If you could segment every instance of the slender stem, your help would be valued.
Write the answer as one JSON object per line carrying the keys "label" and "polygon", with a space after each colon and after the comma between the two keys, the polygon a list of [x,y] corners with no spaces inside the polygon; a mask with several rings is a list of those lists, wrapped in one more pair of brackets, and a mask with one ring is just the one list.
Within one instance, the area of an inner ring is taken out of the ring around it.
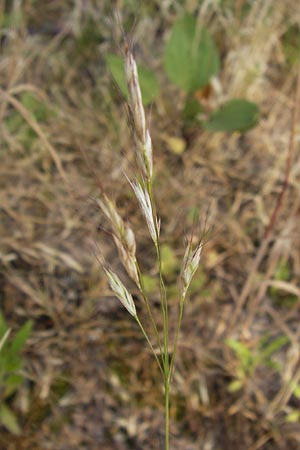
{"label": "slender stem", "polygon": [[169,382],[171,383],[173,375],[176,355],[178,342],[181,326],[183,315],[184,306],[185,298],[185,294],[182,294],[180,300],[179,313],[176,331],[174,342],[173,351],[171,360],[170,364],[169,377]]}
{"label": "slender stem", "polygon": [[152,179],[147,179],[147,188],[151,204],[153,217],[153,221],[155,225],[156,237],[155,246],[157,258],[158,270],[159,276],[160,294],[160,298],[162,310],[163,318],[163,326],[164,348],[164,363],[165,373],[168,372],[169,374],[169,366],[168,343],[168,305],[166,291],[162,273],[162,263],[160,246],[159,237],[159,228],[157,224],[157,217],[156,208],[153,191],[152,184]]}
{"label": "slender stem", "polygon": [[151,350],[154,355],[157,362],[159,368],[163,376],[165,376],[165,373],[163,369],[159,359],[148,336],[144,328],[137,315],[134,317],[140,327],[141,330],[150,347]]}
{"label": "slender stem", "polygon": [[161,355],[163,354],[163,348],[162,350],[161,340],[153,315],[149,302],[147,295],[145,291],[144,284],[141,271],[139,267],[137,260],[136,262],[136,266],[138,274],[140,286],[140,290],[148,313],[157,339],[157,342]]}
{"label": "slender stem", "polygon": [[162,267],[161,254],[159,244],[156,244],[156,248],[158,264],[159,277],[160,291],[160,296],[162,309],[163,319],[163,328],[164,350],[164,363],[165,373],[169,373],[169,365],[168,342],[168,316],[167,301],[165,293],[165,288],[163,279],[162,274]]}
{"label": "slender stem", "polygon": [[169,398],[170,382],[170,374],[169,353],[168,346],[169,336],[168,313],[168,302],[162,270],[162,262],[159,235],[159,227],[157,221],[156,207],[152,187],[152,179],[148,178],[147,183],[147,188],[152,208],[153,220],[155,225],[156,237],[155,244],[158,268],[160,292],[160,297],[163,319],[163,360],[164,382],[165,406],[165,450],[169,450],[169,410],[170,402]]}
{"label": "slender stem", "polygon": [[169,377],[168,375],[165,379],[165,450],[169,450],[169,411],[170,407],[169,394],[169,390],[170,386],[169,381]]}

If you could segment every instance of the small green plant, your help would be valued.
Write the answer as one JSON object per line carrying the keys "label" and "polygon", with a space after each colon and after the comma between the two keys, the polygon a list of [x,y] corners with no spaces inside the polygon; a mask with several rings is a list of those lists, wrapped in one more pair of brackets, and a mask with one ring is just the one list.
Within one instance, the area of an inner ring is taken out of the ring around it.
{"label": "small green plant", "polygon": [[127,43],[125,43],[124,59],[125,63],[125,78],[127,85],[128,99],[131,123],[136,145],[136,157],[140,172],[134,181],[129,181],[147,225],[151,240],[154,246],[157,264],[157,280],[160,296],[160,300],[163,329],[159,330],[154,315],[153,306],[149,299],[148,292],[153,290],[153,280],[143,275],[136,256],[136,241],[134,233],[129,223],[125,222],[118,212],[114,203],[102,191],[102,197],[98,201],[99,206],[111,225],[114,240],[119,252],[120,259],[129,276],[136,286],[149,317],[153,332],[151,336],[141,322],[132,296],[117,274],[113,272],[100,254],[97,255],[99,261],[102,266],[111,289],[139,326],[154,356],[161,374],[164,390],[165,420],[165,450],[169,450],[169,397],[175,362],[178,341],[183,315],[183,311],[188,289],[195,273],[198,268],[203,245],[201,239],[192,247],[193,238],[188,242],[181,267],[179,293],[177,290],[178,306],[178,318],[173,342],[170,342],[170,335],[168,290],[164,279],[173,275],[177,265],[175,254],[170,246],[160,244],[160,222],[155,201],[151,136],[147,124],[142,99],[143,94],[139,82],[137,65]]}
{"label": "small green plant", "polygon": [[[186,14],[182,18],[178,19],[171,30],[171,34],[166,46],[164,54],[164,65],[166,73],[171,81],[177,85],[187,93],[187,98],[184,110],[184,116],[190,120],[196,119],[199,113],[203,113],[205,109],[197,100],[195,96],[198,90],[208,88],[212,77],[218,74],[220,70],[220,56],[216,45],[208,30],[204,26],[199,27],[196,17]],[[208,119],[200,119],[200,125],[210,131],[223,131],[227,132],[240,131],[246,131],[256,125],[259,117],[259,113],[257,105],[244,99],[234,99],[223,104],[221,108],[209,114]]]}
{"label": "small green plant", "polygon": [[[245,99],[233,99],[226,102],[218,109],[209,114],[205,114],[205,107],[197,100],[196,95],[199,90],[209,89],[211,79],[219,73],[221,65],[219,51],[212,37],[207,28],[198,26],[197,20],[194,16],[187,14],[175,21],[170,36],[164,50],[164,69],[169,79],[186,93],[186,102],[183,111],[183,117],[187,122],[196,121],[204,128],[210,131],[216,131],[232,132],[237,131],[244,132],[254,127],[259,119],[259,111],[256,104]],[[154,74],[149,70],[139,66],[138,70],[144,106],[148,104],[155,99],[159,92],[159,86]],[[128,91],[123,68],[122,58],[109,54],[105,59],[113,76],[124,95],[128,98]]]}
{"label": "small green plant", "polygon": [[11,332],[0,310],[0,423],[12,433],[15,434],[19,434],[21,430],[16,416],[8,404],[10,399],[16,392],[23,381],[22,369],[23,367],[23,359],[21,353],[26,343],[32,328],[32,322],[29,320],[19,329],[13,337],[11,337]]}
{"label": "small green plant", "polygon": [[243,388],[247,380],[248,379],[253,376],[257,367],[262,365],[271,367],[280,372],[280,365],[273,360],[273,355],[285,345],[286,345],[289,340],[286,336],[280,336],[273,340],[270,339],[269,336],[264,336],[255,349],[249,349],[247,345],[235,339],[227,339],[226,343],[234,352],[237,358],[234,379],[229,385],[229,392],[235,392]]}
{"label": "small green plant", "polygon": [[299,297],[296,292],[294,294],[292,289],[294,288],[290,289],[290,281],[292,277],[292,269],[289,261],[285,261],[280,259],[277,264],[275,270],[274,275],[274,279],[269,289],[269,293],[275,305],[281,307],[292,307],[297,301]]}
{"label": "small green plant", "polygon": [[[300,422],[300,408],[294,407],[290,407],[290,409],[287,413],[285,417],[285,421],[289,423],[291,423]],[[292,394],[299,402],[300,399],[300,383],[298,382],[294,388]]]}
{"label": "small green plant", "polygon": [[[36,138],[36,134],[18,110],[12,109],[5,119],[4,124],[10,134],[14,136],[24,147],[25,149],[30,150]],[[39,98],[34,94],[30,92],[21,92],[19,99],[20,103],[30,115],[33,120],[40,123],[45,122],[51,117],[55,115],[54,111],[47,106],[46,103]]]}
{"label": "small green plant", "polygon": [[282,37],[282,41],[284,54],[286,59],[286,63],[289,68],[299,63],[300,54],[299,53],[300,28],[299,24],[296,24],[290,27],[289,27]]}

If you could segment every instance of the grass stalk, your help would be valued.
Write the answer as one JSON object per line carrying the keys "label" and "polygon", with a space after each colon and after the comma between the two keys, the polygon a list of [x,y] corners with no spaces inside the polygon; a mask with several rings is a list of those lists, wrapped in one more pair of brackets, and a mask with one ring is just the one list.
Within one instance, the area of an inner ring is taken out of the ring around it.
{"label": "grass stalk", "polygon": [[157,362],[159,368],[163,376],[165,375],[164,371],[156,352],[154,349],[152,344],[144,328],[137,315],[136,314],[135,319],[139,326],[154,356]]}
{"label": "grass stalk", "polygon": [[140,172],[138,179],[132,182],[128,180],[134,192],[146,221],[149,233],[155,247],[160,301],[163,322],[161,339],[157,323],[153,314],[147,294],[144,287],[143,278],[136,256],[136,247],[134,233],[129,224],[124,222],[118,213],[113,203],[104,195],[104,201],[99,203],[106,216],[110,219],[115,235],[115,239],[123,265],[128,274],[137,285],[141,295],[153,328],[159,351],[159,356],[153,346],[152,342],[138,316],[132,296],[118,276],[104,266],[104,270],[109,279],[110,286],[121,302],[136,321],[154,356],[162,376],[164,390],[165,442],[165,450],[169,450],[170,432],[170,392],[180,331],[183,315],[183,308],[187,290],[193,276],[198,267],[202,246],[200,242],[193,252],[190,241],[184,256],[181,274],[181,290],[179,306],[179,312],[171,362],[169,356],[169,314],[167,293],[163,273],[163,266],[160,239],[160,222],[158,218],[153,186],[152,142],[145,115],[140,88],[136,63],[128,44],[125,42],[124,58],[125,62],[125,72],[129,96],[129,107],[136,146],[136,154]]}

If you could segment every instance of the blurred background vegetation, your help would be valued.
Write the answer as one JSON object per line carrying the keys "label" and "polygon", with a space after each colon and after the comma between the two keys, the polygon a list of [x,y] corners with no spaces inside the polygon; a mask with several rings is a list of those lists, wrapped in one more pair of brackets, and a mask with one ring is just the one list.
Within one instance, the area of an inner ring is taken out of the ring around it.
{"label": "blurred background vegetation", "polygon": [[[195,208],[199,209],[200,228],[210,230],[200,268],[195,278],[186,307],[171,401],[171,448],[175,450],[287,450],[300,449],[300,210],[299,117],[296,109],[299,98],[300,9],[299,0],[126,0],[115,2],[107,0],[0,0],[0,124],[1,128],[0,173],[0,450],[96,450],[161,449],[163,434],[162,388],[155,362],[135,324],[111,293],[91,249],[91,243],[97,243],[115,271],[121,268],[104,219],[94,202],[101,194],[100,185],[115,199],[123,217],[129,219],[134,226],[145,284],[159,315],[155,259],[145,225],[123,173],[135,173],[133,144],[126,118],[126,97],[120,60],[121,33],[113,9],[117,4],[123,26],[130,37],[138,64],[154,147],[156,196],[162,221],[163,260],[174,325],[176,321],[177,282],[184,250],[184,237],[191,235]],[[199,48],[190,52],[190,42],[197,31],[201,34]]]}

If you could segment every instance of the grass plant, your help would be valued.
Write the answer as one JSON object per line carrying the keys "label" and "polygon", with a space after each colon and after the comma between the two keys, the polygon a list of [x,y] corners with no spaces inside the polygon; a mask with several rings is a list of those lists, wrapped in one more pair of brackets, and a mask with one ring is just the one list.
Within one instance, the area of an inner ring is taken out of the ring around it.
{"label": "grass plant", "polygon": [[98,204],[111,224],[114,240],[118,249],[121,262],[138,289],[143,300],[152,325],[155,339],[155,345],[159,350],[157,354],[151,339],[142,323],[138,315],[133,297],[121,280],[107,265],[103,257],[99,258],[111,289],[137,323],[149,346],[155,358],[161,374],[164,388],[165,434],[165,450],[169,450],[170,420],[170,388],[175,365],[176,353],[186,297],[190,283],[199,265],[203,244],[201,238],[193,249],[192,245],[193,239],[189,239],[185,252],[181,268],[178,306],[179,310],[175,335],[173,343],[170,342],[169,311],[169,305],[163,273],[162,254],[160,239],[160,230],[161,222],[158,215],[154,192],[153,162],[152,153],[152,142],[143,104],[136,62],[129,44],[125,40],[124,49],[124,64],[127,86],[129,95],[128,104],[129,115],[134,138],[139,172],[134,181],[129,181],[147,225],[155,249],[160,302],[163,326],[162,338],[155,318],[148,295],[144,287],[142,273],[136,255],[136,241],[134,233],[130,225],[121,218],[113,202],[104,193]]}

